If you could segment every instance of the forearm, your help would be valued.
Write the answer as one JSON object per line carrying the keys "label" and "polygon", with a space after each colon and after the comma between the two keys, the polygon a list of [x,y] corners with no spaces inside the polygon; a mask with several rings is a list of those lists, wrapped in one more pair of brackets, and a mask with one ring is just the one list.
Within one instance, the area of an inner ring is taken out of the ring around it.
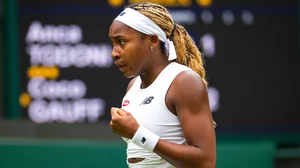
{"label": "forearm", "polygon": [[159,140],[154,150],[154,152],[170,163],[177,168],[214,168],[215,166],[215,156],[214,152],[209,153],[204,151],[203,149],[195,147],[195,146],[182,145],[169,142],[163,140]]}

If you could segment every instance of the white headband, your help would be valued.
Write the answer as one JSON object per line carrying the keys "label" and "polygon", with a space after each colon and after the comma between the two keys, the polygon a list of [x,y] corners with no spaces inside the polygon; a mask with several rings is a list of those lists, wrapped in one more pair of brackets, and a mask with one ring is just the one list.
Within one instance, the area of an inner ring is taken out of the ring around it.
{"label": "white headband", "polygon": [[138,31],[147,35],[149,35],[156,34],[163,43],[164,41],[165,45],[166,53],[168,57],[168,60],[173,60],[177,58],[176,51],[173,42],[168,39],[167,39],[166,35],[163,30],[150,19],[142,14],[135,10],[130,8],[127,8],[119,14],[115,19],[116,20],[121,22]]}

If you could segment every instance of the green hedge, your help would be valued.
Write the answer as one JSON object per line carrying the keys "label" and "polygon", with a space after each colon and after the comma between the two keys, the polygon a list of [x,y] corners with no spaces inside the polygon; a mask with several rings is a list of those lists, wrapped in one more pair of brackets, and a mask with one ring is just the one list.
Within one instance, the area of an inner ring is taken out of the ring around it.
{"label": "green hedge", "polygon": [[276,148],[274,143],[270,141],[222,141],[217,143],[217,168],[274,168],[275,156],[276,152]]}
{"label": "green hedge", "polygon": [[[3,140],[0,140],[0,167],[3,168],[121,168],[126,167],[126,147],[125,143],[119,142],[97,142],[62,140],[20,140],[7,139]],[[217,168],[273,168],[273,162],[275,154],[275,147],[272,142],[262,141],[239,141],[235,142],[231,141],[223,141],[217,143]]]}

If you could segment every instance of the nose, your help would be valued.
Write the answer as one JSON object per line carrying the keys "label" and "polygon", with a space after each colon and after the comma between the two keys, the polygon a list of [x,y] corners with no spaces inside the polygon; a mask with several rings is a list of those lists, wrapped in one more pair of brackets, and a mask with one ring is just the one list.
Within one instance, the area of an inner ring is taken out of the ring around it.
{"label": "nose", "polygon": [[111,54],[111,57],[115,60],[119,59],[120,55],[117,48],[114,46],[113,46]]}

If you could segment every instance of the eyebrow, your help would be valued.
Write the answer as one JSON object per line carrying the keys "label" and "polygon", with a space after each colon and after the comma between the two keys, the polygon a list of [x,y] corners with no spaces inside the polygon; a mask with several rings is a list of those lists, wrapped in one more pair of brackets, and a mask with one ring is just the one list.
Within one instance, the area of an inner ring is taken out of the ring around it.
{"label": "eyebrow", "polygon": [[110,39],[114,39],[123,38],[126,36],[120,35],[116,35],[114,36],[109,36]]}

